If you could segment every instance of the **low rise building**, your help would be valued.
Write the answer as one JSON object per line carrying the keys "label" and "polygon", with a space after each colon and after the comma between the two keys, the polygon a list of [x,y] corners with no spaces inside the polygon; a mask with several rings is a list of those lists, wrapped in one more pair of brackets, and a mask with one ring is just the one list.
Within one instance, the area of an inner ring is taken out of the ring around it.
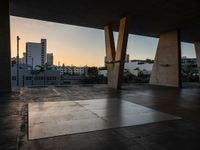
{"label": "low rise building", "polygon": [[83,67],[70,66],[66,66],[62,65],[64,66],[54,66],[54,68],[52,69],[60,71],[61,75],[66,74],[72,75],[87,76],[88,74],[88,67],[87,66]]}
{"label": "low rise building", "polygon": [[[59,85],[60,83],[60,73],[59,71],[51,70],[39,71],[41,70],[32,70],[32,66],[28,66],[23,64],[20,64],[19,67],[19,85],[20,87],[24,86],[39,85]],[[12,86],[17,86],[17,65],[13,65],[11,68],[12,82]]]}
{"label": "low rise building", "polygon": [[188,72],[186,73],[192,72],[190,73],[194,72],[198,72],[197,67],[197,62],[196,58],[188,58],[185,56],[183,56],[181,60],[181,65],[183,72]]}
{"label": "low rise building", "polygon": [[140,63],[139,61],[135,61],[133,62],[125,63],[125,64],[124,68],[130,72],[132,74],[136,76],[138,76],[138,74],[142,72],[142,73],[146,75],[150,75],[153,67],[153,63],[146,63],[148,62]]}

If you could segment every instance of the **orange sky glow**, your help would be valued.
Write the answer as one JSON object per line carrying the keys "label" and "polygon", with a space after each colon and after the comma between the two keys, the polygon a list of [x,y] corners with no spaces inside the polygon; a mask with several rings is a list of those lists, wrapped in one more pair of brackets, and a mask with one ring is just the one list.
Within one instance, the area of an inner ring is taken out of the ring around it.
{"label": "orange sky glow", "polygon": [[[82,66],[88,65],[89,66],[103,66],[104,50],[104,38],[103,31],[89,28],[74,26],[55,23],[23,18],[11,16],[11,49],[12,57],[16,57],[16,48],[17,42],[16,37],[19,36],[20,38],[20,58],[25,51],[25,42],[40,42],[40,38],[47,38],[47,52],[54,54],[54,64],[58,66],[58,61],[60,64]],[[89,34],[90,35],[94,33],[98,35],[97,38],[90,38]]]}
{"label": "orange sky glow", "polygon": [[[61,66],[63,63],[70,66],[72,65],[79,66],[104,66],[105,49],[104,32],[105,31],[97,29],[70,25],[57,23],[38,20],[12,16],[10,17],[11,37],[11,51],[12,57],[16,57],[16,48],[17,42],[16,37],[19,36],[20,38],[20,55],[22,58],[22,53],[25,52],[25,42],[40,42],[40,38],[47,38],[47,53],[54,53],[54,64],[57,65],[59,61]],[[141,36],[129,34],[129,37],[127,49],[127,53],[130,54],[130,59],[154,59],[156,48],[158,43],[158,39],[156,38]],[[195,57],[194,44],[182,43],[182,55],[189,57]],[[114,32],[115,44],[116,44],[118,33]]]}

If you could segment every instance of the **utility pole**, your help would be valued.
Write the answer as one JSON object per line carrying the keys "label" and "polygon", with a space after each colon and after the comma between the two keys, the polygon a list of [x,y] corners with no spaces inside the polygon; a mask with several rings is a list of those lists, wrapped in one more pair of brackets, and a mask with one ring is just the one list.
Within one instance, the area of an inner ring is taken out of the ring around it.
{"label": "utility pole", "polygon": [[33,85],[33,74],[34,72],[33,71],[34,59],[32,56],[32,72],[31,70],[32,74],[32,87]]}
{"label": "utility pole", "polygon": [[17,36],[17,86],[19,86],[19,40],[20,40],[19,36]]}

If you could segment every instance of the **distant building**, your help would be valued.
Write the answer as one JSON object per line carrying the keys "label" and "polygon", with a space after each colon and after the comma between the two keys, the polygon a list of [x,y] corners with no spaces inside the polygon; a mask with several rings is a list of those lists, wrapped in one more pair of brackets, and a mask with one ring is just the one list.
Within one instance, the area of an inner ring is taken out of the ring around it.
{"label": "distant building", "polygon": [[183,56],[181,60],[181,67],[184,73],[185,72],[198,72],[197,62],[196,58],[188,58],[185,56]]}
{"label": "distant building", "polygon": [[62,75],[61,78],[61,85],[64,84],[62,85],[69,84],[80,84],[81,83],[81,79],[84,79],[86,77],[78,75],[72,75],[74,76],[70,75]]}
{"label": "distant building", "polygon": [[45,39],[41,39],[41,57],[42,55],[41,60],[42,66],[46,64],[47,60],[47,40]]}
{"label": "distant building", "polygon": [[[19,86],[23,86],[40,85],[59,85],[60,83],[60,73],[59,71],[51,70],[47,70],[43,72],[41,72],[38,70],[32,70],[32,66],[24,65],[26,64],[20,64],[19,67]],[[11,80],[12,86],[17,86],[17,66],[16,64],[11,67]]]}
{"label": "distant building", "polygon": [[107,70],[105,69],[103,70],[98,70],[98,75],[103,75],[101,76],[107,77]]}
{"label": "distant building", "polygon": [[23,52],[22,63],[22,64],[26,64],[26,52]]}
{"label": "distant building", "polygon": [[53,53],[47,53],[47,64],[48,66],[52,66],[53,64]]}
{"label": "distant building", "polygon": [[145,62],[144,63],[140,63],[140,61],[137,61],[133,62],[125,63],[125,64],[124,68],[130,72],[132,74],[138,76],[139,73],[141,72],[146,75],[150,75],[153,67],[153,63],[149,63]]}
{"label": "distant building", "polygon": [[55,65],[54,70],[59,70],[61,74],[77,75],[83,76],[87,76],[88,74],[88,67],[87,66],[83,67],[70,66],[66,66],[62,65],[64,66],[56,66]]}
{"label": "distant building", "polygon": [[24,64],[23,59],[24,58],[19,58],[19,64]]}
{"label": "distant building", "polygon": [[[19,58],[19,64],[26,64],[26,53],[23,53],[23,57],[21,58]],[[17,64],[17,58],[16,57],[13,57],[12,56],[11,61],[15,61]]]}
{"label": "distant building", "polygon": [[46,62],[46,58],[47,44],[47,40],[45,39],[41,39],[41,42],[39,43],[27,42],[26,45],[26,64],[29,65],[33,66],[33,68],[36,68],[34,67],[38,65],[40,66],[44,66]]}

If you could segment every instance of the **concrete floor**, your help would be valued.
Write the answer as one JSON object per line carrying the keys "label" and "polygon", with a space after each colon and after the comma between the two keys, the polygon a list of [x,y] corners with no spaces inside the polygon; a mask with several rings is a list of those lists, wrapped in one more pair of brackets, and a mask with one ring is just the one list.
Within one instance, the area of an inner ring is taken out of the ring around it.
{"label": "concrete floor", "polygon": [[53,137],[62,135],[66,135],[84,133],[88,132],[108,129],[113,128],[126,127],[135,125],[139,125],[171,120],[181,119],[180,117],[174,116],[151,109],[147,107],[123,100],[107,98],[108,99],[98,99],[84,100],[76,101],[78,100],[70,101],[48,102],[34,102],[28,104],[28,139],[31,140]]}
{"label": "concrete floor", "polygon": [[[129,85],[124,85],[122,91],[117,91],[110,89],[105,85],[86,85],[63,87],[33,88],[16,89],[12,94],[0,94],[0,150],[14,149],[25,150],[41,150],[45,149],[60,150],[110,150],[132,150],[130,149],[139,150],[178,150],[199,149],[200,147],[199,143],[200,135],[200,88],[199,84],[186,85],[181,89],[150,86],[146,84],[134,84]],[[77,134],[67,135],[28,141],[28,132],[27,123],[28,119],[27,114],[27,104],[31,102],[54,102],[71,100],[104,99],[122,99],[162,112],[181,117],[183,118],[179,120],[174,120],[127,127],[116,128]]]}

